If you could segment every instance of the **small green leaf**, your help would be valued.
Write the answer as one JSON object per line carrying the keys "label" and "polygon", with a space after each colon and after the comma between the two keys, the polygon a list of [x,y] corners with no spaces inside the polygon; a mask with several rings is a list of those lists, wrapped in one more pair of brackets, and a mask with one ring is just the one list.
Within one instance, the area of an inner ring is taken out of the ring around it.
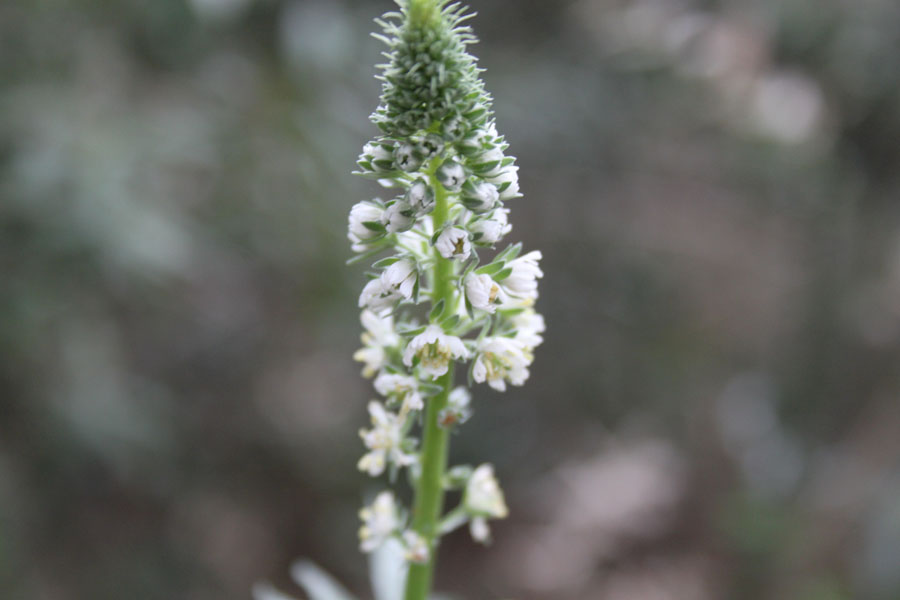
{"label": "small green leaf", "polygon": [[492,277],[496,282],[500,282],[507,278],[512,272],[512,268],[507,267],[496,274]]}
{"label": "small green leaf", "polygon": [[492,263],[476,269],[475,273],[481,275],[481,274],[492,275],[499,272],[504,269],[505,261],[496,261]]}
{"label": "small green leaf", "polygon": [[438,317],[440,316],[443,311],[445,303],[443,298],[434,305],[429,315],[429,322],[435,322]]}
{"label": "small green leaf", "polygon": [[384,243],[379,243],[378,245],[367,251],[363,253],[353,257],[349,259],[344,263],[347,265],[352,265],[361,262],[374,256],[383,251],[384,247]]}
{"label": "small green leaf", "polygon": [[472,258],[467,264],[459,279],[460,282],[464,282],[466,278],[471,271],[476,268],[479,263],[479,258],[477,254],[473,253]]}
{"label": "small green leaf", "polygon": [[517,257],[521,251],[522,247],[521,241],[519,243],[512,245],[508,246],[501,254],[496,257],[495,261],[499,261],[503,260],[506,261],[511,260]]}
{"label": "small green leaf", "polygon": [[460,317],[458,314],[454,314],[449,317],[443,320],[440,324],[446,333],[450,331],[460,322]]}
{"label": "small green leaf", "polygon": [[478,108],[468,112],[463,115],[465,119],[470,120],[475,120],[483,115],[487,112],[487,108]]}
{"label": "small green leaf", "polygon": [[379,222],[375,221],[367,221],[362,223],[363,226],[372,231],[383,233],[387,232],[386,231],[385,225]]}
{"label": "small green leaf", "polygon": [[476,164],[472,166],[473,171],[480,174],[489,172],[499,166],[501,162],[500,160],[495,160],[487,162]]}
{"label": "small green leaf", "polygon": [[424,332],[427,326],[420,326],[420,327],[409,329],[398,330],[398,332],[401,336],[408,337],[414,337]]}
{"label": "small green leaf", "polygon": [[372,264],[372,268],[376,268],[379,269],[384,268],[399,261],[402,258],[398,256],[392,256],[381,259]]}
{"label": "small green leaf", "polygon": [[490,318],[486,319],[482,328],[477,337],[477,339],[479,342],[484,339],[489,332],[491,327],[493,323],[493,319]]}

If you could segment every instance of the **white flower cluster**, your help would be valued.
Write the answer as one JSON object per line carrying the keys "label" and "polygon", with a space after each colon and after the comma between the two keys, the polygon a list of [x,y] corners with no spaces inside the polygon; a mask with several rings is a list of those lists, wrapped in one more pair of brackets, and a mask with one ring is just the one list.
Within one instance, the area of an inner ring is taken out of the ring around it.
{"label": "white flower cluster", "polygon": [[[422,455],[429,445],[416,439],[422,422],[435,431],[457,427],[471,417],[471,396],[464,386],[451,390],[455,363],[468,363],[468,383],[485,383],[498,392],[526,383],[536,347],[543,342],[544,320],[534,309],[542,273],[540,251],[522,252],[521,243],[496,249],[511,229],[506,202],[520,197],[518,168],[492,118],[490,97],[484,90],[474,60],[464,49],[474,38],[462,23],[464,11],[448,0],[433,2],[434,11],[417,13],[423,20],[413,19],[410,4],[400,2],[399,24],[383,21],[389,61],[384,67],[382,104],[371,117],[384,134],[365,145],[357,163],[360,174],[375,180],[394,197],[360,202],[350,210],[348,236],[357,261],[373,259],[371,277],[359,296],[364,346],[354,355],[381,398],[368,404],[372,427],[359,431],[366,449],[358,468],[376,478],[387,472],[392,479],[405,467],[415,482],[423,470]],[[489,540],[488,520],[506,517],[507,509],[491,465],[453,468],[445,487],[462,491],[462,503],[442,518],[441,532],[468,522],[473,537],[482,543]],[[409,561],[427,562],[433,547],[410,527],[396,495],[384,491],[361,514],[360,540],[363,551],[371,551],[390,537],[404,544]]]}
{"label": "white flower cluster", "polygon": [[[385,187],[402,190],[392,201],[362,201],[350,210],[348,234],[352,247],[363,258],[390,253],[373,264],[375,271],[360,295],[363,347],[353,357],[364,364],[363,376],[374,379],[374,388],[384,399],[368,403],[372,426],[359,432],[368,452],[359,460],[359,468],[373,477],[407,467],[417,468],[419,444],[412,433],[430,397],[442,390],[436,383],[455,363],[468,361],[470,382],[486,383],[495,390],[505,391],[508,385],[521,386],[528,378],[534,350],[542,341],[544,318],[534,310],[541,273],[539,250],[522,254],[518,244],[493,254],[494,247],[511,230],[504,202],[520,196],[515,159],[505,156],[506,145],[492,123],[458,138],[424,134],[403,141],[382,138],[366,145],[359,162],[364,174],[375,175]],[[468,477],[456,484],[465,492],[453,521],[468,521],[474,540],[489,541],[488,518],[504,518],[508,511],[490,465],[464,470]],[[393,493],[383,491],[362,513],[361,548],[369,552],[390,536],[404,543],[409,560],[427,560],[429,547],[406,524]],[[460,386],[451,393],[438,421],[442,427],[454,427],[467,420],[471,413],[469,392]],[[438,260],[450,261],[451,294],[436,299],[433,269]],[[438,196],[447,204],[440,222],[433,218]],[[431,301],[432,309],[423,325],[419,305]],[[492,259],[481,265],[482,255],[494,254]]]}
{"label": "white flower cluster", "polygon": [[403,518],[394,496],[390,491],[385,491],[378,494],[372,504],[361,509],[359,515],[363,523],[359,530],[360,548],[363,552],[371,552],[379,548],[383,543],[392,538],[397,538],[403,543],[406,551],[405,556],[408,561],[423,564],[428,562],[430,554],[427,542],[418,534],[410,529],[402,530]]}

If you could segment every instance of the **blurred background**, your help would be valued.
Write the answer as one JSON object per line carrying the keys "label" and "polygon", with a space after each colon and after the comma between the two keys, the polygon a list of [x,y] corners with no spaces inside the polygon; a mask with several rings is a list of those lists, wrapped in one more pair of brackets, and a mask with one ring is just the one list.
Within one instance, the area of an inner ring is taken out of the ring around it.
{"label": "blurred background", "polygon": [[[502,395],[477,387],[475,416],[453,440],[456,462],[494,461],[513,516],[497,525],[492,548],[474,547],[464,530],[446,539],[437,587],[469,599],[569,600],[900,599],[900,64],[900,5],[894,0],[564,0],[471,0],[487,87],[495,96],[498,125],[519,160],[523,198],[512,203],[513,238],[545,254],[540,302],[549,326],[527,386]],[[347,266],[346,214],[353,203],[377,193],[372,183],[350,175],[362,145],[377,132],[367,119],[380,93],[372,65],[381,60],[371,20],[394,5],[386,0],[2,0],[0,21],[0,598],[15,600],[247,599],[252,582],[266,578],[295,593],[286,573],[294,557],[309,556],[367,598],[366,562],[356,549],[357,509],[374,484],[355,469],[370,388],[351,358],[361,334],[356,303],[365,268]]]}

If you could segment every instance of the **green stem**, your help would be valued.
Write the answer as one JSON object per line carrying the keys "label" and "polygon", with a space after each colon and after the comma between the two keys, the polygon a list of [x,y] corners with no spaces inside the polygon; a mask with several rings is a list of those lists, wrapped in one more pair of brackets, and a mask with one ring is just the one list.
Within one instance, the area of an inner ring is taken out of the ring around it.
{"label": "green stem", "polygon": [[[453,386],[454,365],[451,361],[447,373],[436,380],[442,391],[427,401],[421,458],[421,473],[416,487],[412,525],[413,529],[427,541],[431,551],[429,562],[425,564],[411,564],[407,579],[405,600],[426,600],[431,588],[437,553],[438,528],[444,500],[443,478],[447,467],[449,441],[448,431],[440,426],[438,421],[440,412],[446,407],[449,394]],[[452,310],[453,292],[452,280],[453,274],[453,262],[444,258],[434,249],[435,263],[433,269],[432,294],[432,305],[444,299],[444,314]],[[435,207],[432,215],[435,231],[447,221],[449,210],[447,192],[432,174],[430,178],[435,194]]]}

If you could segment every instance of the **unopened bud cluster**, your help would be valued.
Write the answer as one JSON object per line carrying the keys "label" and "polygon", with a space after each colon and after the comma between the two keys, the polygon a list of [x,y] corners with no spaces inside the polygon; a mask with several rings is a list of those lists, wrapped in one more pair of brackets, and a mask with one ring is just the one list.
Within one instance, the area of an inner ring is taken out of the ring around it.
{"label": "unopened bud cluster", "polygon": [[[367,451],[358,467],[375,478],[387,472],[392,482],[400,469],[407,468],[415,482],[421,471],[418,433],[421,413],[441,388],[436,381],[459,363],[468,363],[468,383],[486,383],[499,392],[526,382],[534,350],[542,341],[544,320],[534,309],[541,273],[539,250],[522,254],[520,244],[497,248],[511,228],[504,202],[520,197],[516,160],[506,154],[507,145],[495,126],[490,103],[467,45],[475,41],[459,6],[441,2],[426,15],[412,15],[409,3],[399,1],[401,12],[385,14],[382,39],[388,46],[388,64],[381,65],[383,85],[382,103],[371,118],[383,134],[365,145],[358,162],[360,174],[378,181],[388,197],[358,202],[350,211],[348,235],[357,260],[373,260],[371,277],[359,296],[364,345],[355,355],[380,398],[368,404],[372,427],[359,431]],[[508,512],[491,464],[475,467],[454,467],[445,474],[446,488],[462,491],[461,505],[447,513],[439,527],[442,533],[467,522],[476,541],[489,541],[488,519],[503,518]],[[383,491],[361,512],[360,549],[371,552],[389,537],[403,542],[409,562],[428,562],[431,545],[410,527],[409,515],[393,492]],[[438,419],[441,427],[454,428],[471,416],[470,396],[466,386],[451,391]]]}

